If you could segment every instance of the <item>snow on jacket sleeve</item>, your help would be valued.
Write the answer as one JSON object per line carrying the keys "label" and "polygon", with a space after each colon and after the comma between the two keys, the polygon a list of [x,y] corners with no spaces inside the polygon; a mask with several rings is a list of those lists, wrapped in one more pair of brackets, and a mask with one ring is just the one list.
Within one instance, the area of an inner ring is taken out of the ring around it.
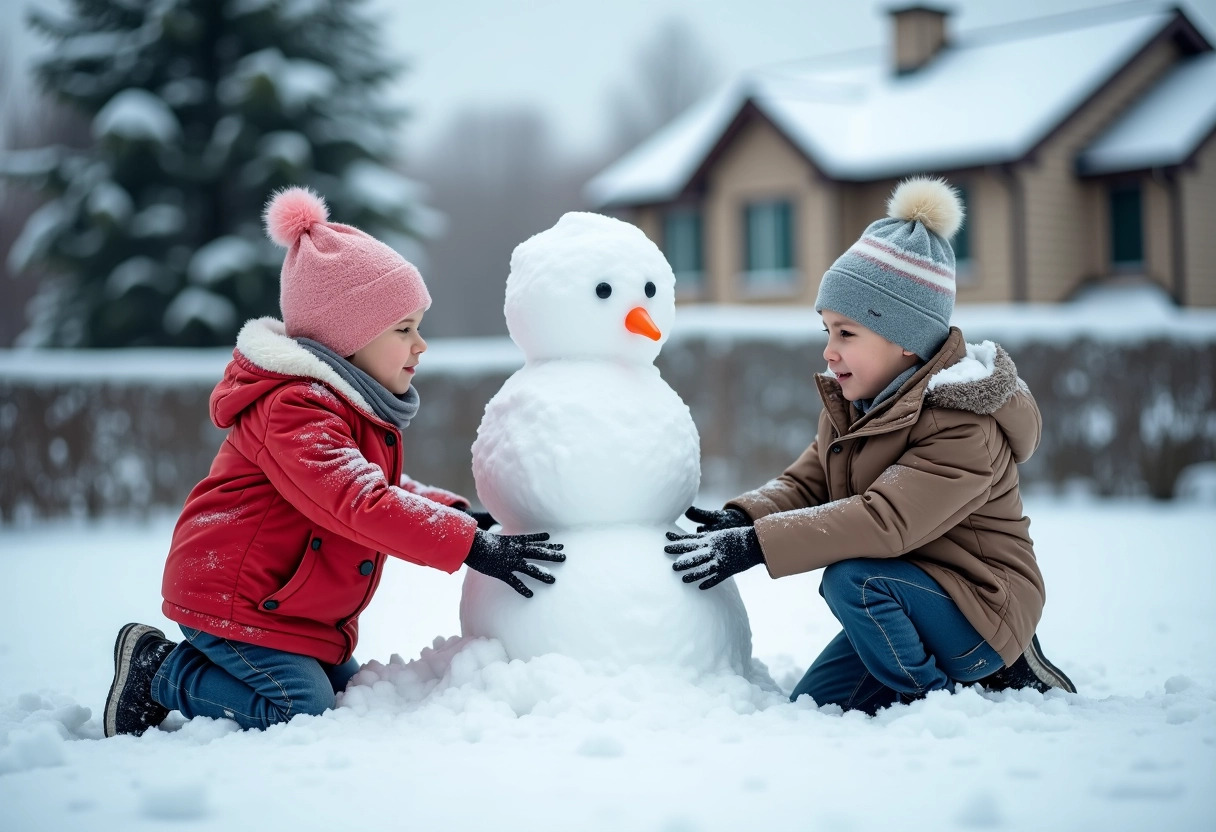
{"label": "snow on jacket sleeve", "polygon": [[872,558],[902,556],[942,536],[988,500],[993,478],[993,463],[984,426],[970,421],[942,428],[916,442],[863,493],[819,506],[772,515],[756,522],[756,529],[770,574],[775,577],[815,570],[842,560],[861,557]]}
{"label": "snow on jacket sleeve", "polygon": [[277,491],[311,521],[366,546],[415,563],[454,572],[462,565],[473,540],[476,523],[469,515],[388,483],[383,468],[365,459],[346,420],[319,401],[280,394],[270,403],[265,439],[256,461]]}
{"label": "snow on jacket sleeve", "polygon": [[405,474],[401,474],[399,486],[405,490],[446,506],[463,510],[471,507],[470,501],[459,495],[439,487],[427,485],[413,479]]}

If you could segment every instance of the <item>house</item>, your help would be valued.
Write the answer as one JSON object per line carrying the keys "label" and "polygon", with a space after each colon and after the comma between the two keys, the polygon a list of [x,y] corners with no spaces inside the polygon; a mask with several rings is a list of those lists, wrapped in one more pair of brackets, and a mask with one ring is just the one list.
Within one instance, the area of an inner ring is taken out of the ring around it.
{"label": "house", "polygon": [[596,207],[634,222],[663,249],[677,274],[678,298],[691,301],[813,303],[822,273],[872,221],[885,215],[885,200],[899,180],[913,174],[941,175],[961,190],[968,218],[955,240],[959,303],[1067,301],[1080,287],[1111,280],[1154,281],[1183,305],[1216,306],[1216,50],[1183,11],[1122,5],[951,35],[947,11],[920,5],[890,10],[892,40],[889,47],[766,68],[740,77],[678,118],[587,183],[586,196]]}

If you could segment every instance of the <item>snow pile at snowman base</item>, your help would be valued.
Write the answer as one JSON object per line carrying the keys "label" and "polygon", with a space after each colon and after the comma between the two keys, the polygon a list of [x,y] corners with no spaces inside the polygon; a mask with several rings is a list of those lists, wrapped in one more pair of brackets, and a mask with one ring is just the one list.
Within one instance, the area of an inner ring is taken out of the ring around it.
{"label": "snow pile at snowman base", "polygon": [[[374,660],[365,664],[339,699],[339,707],[359,716],[408,714],[420,708],[459,721],[481,713],[495,721],[529,716],[647,724],[657,729],[668,718],[667,710],[676,708],[688,718],[706,718],[718,711],[748,715],[776,705],[789,706],[787,698],[774,688],[764,689],[732,673],[699,674],[683,666],[634,665],[620,670],[552,653],[527,660],[509,659],[502,646],[492,639],[437,638],[432,647],[423,649],[419,658],[407,663],[395,653],[386,665]],[[476,732],[477,716],[461,730]]]}

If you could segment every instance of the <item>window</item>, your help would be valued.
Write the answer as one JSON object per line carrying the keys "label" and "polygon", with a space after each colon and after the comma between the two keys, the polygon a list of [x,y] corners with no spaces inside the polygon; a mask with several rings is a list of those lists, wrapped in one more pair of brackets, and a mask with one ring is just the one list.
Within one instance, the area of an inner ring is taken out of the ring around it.
{"label": "window", "polygon": [[1111,262],[1117,268],[1139,266],[1143,260],[1142,214],[1141,191],[1139,183],[1112,186],[1109,197],[1110,215]]}
{"label": "window", "polygon": [[748,288],[761,290],[790,288],[794,282],[796,275],[794,270],[792,206],[788,201],[767,201],[746,204],[744,215],[745,224],[744,275]]}
{"label": "window", "polygon": [[962,186],[955,186],[964,210],[963,221],[955,235],[950,241],[958,267],[969,266],[971,261],[970,227],[971,223],[971,203],[967,189]]}
{"label": "window", "polygon": [[699,291],[703,280],[703,248],[701,211],[691,208],[675,208],[666,212],[663,221],[663,251],[675,274],[677,293],[685,289]]}

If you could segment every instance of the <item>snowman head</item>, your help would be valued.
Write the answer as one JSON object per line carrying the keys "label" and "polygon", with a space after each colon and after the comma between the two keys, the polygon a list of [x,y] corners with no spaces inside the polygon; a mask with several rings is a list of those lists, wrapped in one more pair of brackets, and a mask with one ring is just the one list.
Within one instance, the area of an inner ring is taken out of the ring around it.
{"label": "snowman head", "polygon": [[505,314],[510,335],[528,360],[567,359],[600,359],[634,363],[653,363],[669,334],[675,312],[675,279],[671,268],[658,248],[635,225],[597,214],[574,212],[565,214],[552,228],[537,234],[516,247],[511,257],[511,271],[506,283]]}

